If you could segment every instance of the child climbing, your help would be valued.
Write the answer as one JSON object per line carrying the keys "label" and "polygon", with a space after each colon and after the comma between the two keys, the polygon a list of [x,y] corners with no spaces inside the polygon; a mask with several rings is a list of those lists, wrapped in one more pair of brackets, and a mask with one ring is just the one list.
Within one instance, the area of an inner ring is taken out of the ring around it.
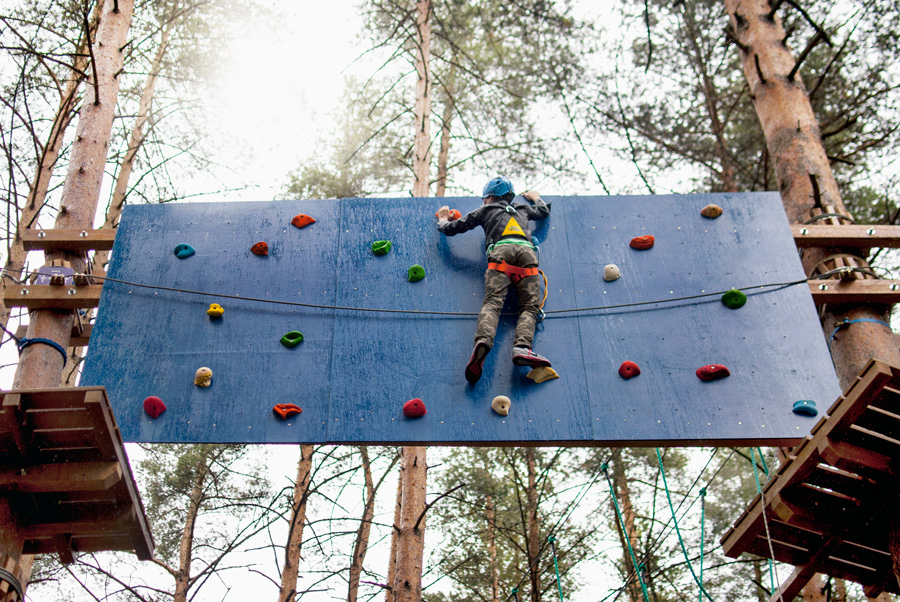
{"label": "child climbing", "polygon": [[485,233],[485,248],[489,262],[485,277],[485,295],[476,326],[474,349],[465,370],[467,382],[474,384],[481,378],[484,359],[492,348],[501,310],[510,284],[514,284],[518,290],[519,304],[512,359],[514,365],[534,367],[552,366],[548,359],[532,351],[533,337],[539,311],[540,296],[538,272],[538,256],[529,231],[529,220],[543,220],[550,215],[550,206],[543,201],[537,192],[527,191],[521,196],[533,204],[513,204],[514,192],[512,183],[506,177],[498,177],[488,181],[483,190],[483,205],[456,220],[450,221],[450,210],[446,205],[437,211],[437,229],[449,237],[481,226]]}

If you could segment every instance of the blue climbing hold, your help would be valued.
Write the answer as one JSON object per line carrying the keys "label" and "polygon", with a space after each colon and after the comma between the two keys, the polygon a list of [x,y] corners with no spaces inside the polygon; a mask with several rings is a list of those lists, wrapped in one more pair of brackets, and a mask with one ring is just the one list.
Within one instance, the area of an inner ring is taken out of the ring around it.
{"label": "blue climbing hold", "polygon": [[804,416],[815,417],[818,413],[815,402],[811,400],[798,400],[793,405],[793,413]]}
{"label": "blue climbing hold", "polygon": [[174,250],[174,254],[180,259],[184,259],[189,257],[195,254],[195,249],[190,245],[185,243],[181,243],[176,246]]}

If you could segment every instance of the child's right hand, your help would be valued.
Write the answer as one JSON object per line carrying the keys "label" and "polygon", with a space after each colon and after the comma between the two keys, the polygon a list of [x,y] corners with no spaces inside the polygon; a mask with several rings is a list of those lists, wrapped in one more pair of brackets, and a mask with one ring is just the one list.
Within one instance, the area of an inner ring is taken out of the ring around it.
{"label": "child's right hand", "polygon": [[436,215],[439,220],[449,220],[450,211],[448,206],[443,206],[437,211]]}

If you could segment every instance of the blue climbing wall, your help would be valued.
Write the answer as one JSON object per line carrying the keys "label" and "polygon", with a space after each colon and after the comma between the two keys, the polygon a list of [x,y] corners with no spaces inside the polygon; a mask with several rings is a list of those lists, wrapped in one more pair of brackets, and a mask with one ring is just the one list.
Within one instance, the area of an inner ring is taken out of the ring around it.
{"label": "blue climbing wall", "polygon": [[[777,286],[805,278],[777,193],[634,197],[553,197],[550,219],[532,224],[549,284],[548,317],[538,326],[534,349],[550,358],[561,378],[535,385],[510,359],[514,317],[504,317],[480,382],[469,386],[462,375],[472,347],[475,316],[362,312],[352,308],[478,313],[486,265],[481,229],[446,238],[435,229],[434,211],[443,203],[467,213],[481,199],[363,199],[128,206],[122,218],[109,270],[112,280],[218,294],[214,297],[106,281],[81,384],[107,386],[124,439],[131,441],[182,442],[336,442],[463,444],[777,444],[804,437],[817,419],[792,414],[793,402],[809,398],[825,409],[841,394],[806,284]],[[747,291],[747,305],[734,311],[721,304],[719,295],[681,300],[736,287]],[[708,364],[727,365],[732,376],[709,383],[697,379],[695,369]],[[155,420],[143,413],[142,401],[151,394],[162,398],[169,409]],[[425,418],[403,417],[402,403],[417,396],[428,406]],[[302,414],[283,421],[271,411],[280,402],[301,406]],[[508,417],[492,412],[490,400],[502,394],[513,399]],[[213,386],[201,389],[192,382],[201,365],[213,369]],[[657,239],[654,248],[640,252],[629,247],[631,238],[649,234]],[[636,361],[643,373],[626,381],[616,371],[625,360]],[[305,341],[292,349],[278,340],[290,330],[301,330]],[[386,239],[394,244],[387,256],[372,255],[371,242]],[[717,220],[701,217],[700,209],[711,202],[725,208]],[[426,267],[425,280],[407,283],[407,269],[414,264]],[[602,279],[604,265],[618,264],[623,277],[610,283]],[[178,243],[189,243],[197,252],[185,260],[172,254]],[[210,320],[205,311],[214,301],[226,308],[222,320]],[[318,222],[298,230],[289,221],[302,212]],[[252,244],[267,241],[269,256],[251,254]],[[260,302],[248,298],[329,306],[322,308]],[[513,292],[506,309],[516,308]]]}

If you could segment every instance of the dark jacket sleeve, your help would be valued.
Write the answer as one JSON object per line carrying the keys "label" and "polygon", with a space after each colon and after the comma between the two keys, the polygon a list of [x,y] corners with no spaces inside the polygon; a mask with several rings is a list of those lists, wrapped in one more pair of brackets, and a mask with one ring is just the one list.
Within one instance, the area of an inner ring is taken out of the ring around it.
{"label": "dark jacket sleeve", "polygon": [[454,221],[442,220],[438,220],[437,225],[437,229],[445,235],[450,236],[468,231],[482,225],[482,208],[480,207]]}
{"label": "dark jacket sleeve", "polygon": [[550,204],[546,203],[540,196],[537,200],[532,203],[525,204],[526,209],[529,219],[536,220],[542,220],[546,218],[550,215]]}

